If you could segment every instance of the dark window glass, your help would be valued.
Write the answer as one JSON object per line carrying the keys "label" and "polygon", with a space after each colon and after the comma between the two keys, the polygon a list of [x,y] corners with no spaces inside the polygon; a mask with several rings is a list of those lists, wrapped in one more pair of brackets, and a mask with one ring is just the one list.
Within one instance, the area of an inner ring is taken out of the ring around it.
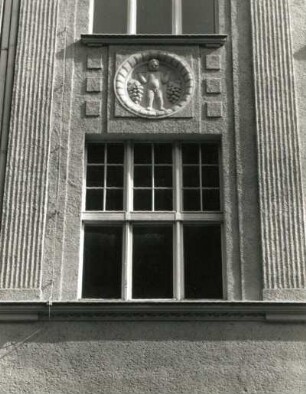
{"label": "dark window glass", "polygon": [[104,144],[90,144],[88,145],[87,154],[87,161],[89,164],[94,163],[94,164],[98,163],[103,164],[104,162]]}
{"label": "dark window glass", "polygon": [[124,160],[124,145],[122,144],[107,144],[107,162],[110,164],[123,164]]}
{"label": "dark window glass", "polygon": [[217,189],[207,189],[209,190],[203,189],[202,193],[203,203],[203,210],[206,211],[215,211],[220,210],[220,199],[219,190]]}
{"label": "dark window glass", "polygon": [[106,194],[106,210],[123,210],[123,190],[121,189],[107,189]]}
{"label": "dark window glass", "polygon": [[171,211],[172,209],[173,203],[172,190],[166,190],[168,189],[162,190],[157,190],[159,189],[155,190],[155,210],[158,211]]}
{"label": "dark window glass", "polygon": [[135,189],[134,192],[134,210],[137,211],[151,211],[152,209],[152,193],[151,189],[147,190],[139,189]]}
{"label": "dark window glass", "polygon": [[198,164],[199,162],[199,145],[197,144],[183,144],[182,147],[182,152],[183,164]]}
{"label": "dark window glass", "polygon": [[199,187],[200,185],[199,167],[197,166],[189,166],[187,167],[183,167],[183,187]]}
{"label": "dark window glass", "polygon": [[218,161],[218,145],[212,144],[202,144],[201,149],[201,158],[202,164],[219,164]]}
{"label": "dark window glass", "polygon": [[215,0],[182,0],[182,28],[183,34],[200,34],[215,33],[214,9],[215,5]]}
{"label": "dark window glass", "polygon": [[135,166],[134,169],[134,187],[151,187],[152,185],[152,167],[150,166]]}
{"label": "dark window glass", "polygon": [[137,0],[137,34],[171,34],[172,30],[172,0]]}
{"label": "dark window glass", "polygon": [[151,164],[152,162],[152,149],[151,144],[135,144],[134,147],[134,163],[137,164]]}
{"label": "dark window glass", "polygon": [[195,190],[191,189],[186,189],[184,190],[183,191],[183,210],[186,211],[200,211],[201,209],[200,194],[200,190],[198,189]]}
{"label": "dark window glass", "polygon": [[173,298],[173,267],[172,226],[140,226],[135,225],[133,229],[133,298]]}
{"label": "dark window glass", "polygon": [[107,186],[110,187],[123,187],[123,167],[121,166],[108,166],[107,169]]}
{"label": "dark window glass", "polygon": [[93,32],[98,33],[113,34],[111,33],[123,34],[127,33],[127,0],[94,0],[94,11]]}
{"label": "dark window glass", "polygon": [[85,298],[121,298],[121,272],[122,250],[122,228],[118,226],[86,226],[85,230],[84,251],[83,291],[82,296]]}
{"label": "dark window glass", "polygon": [[172,187],[172,166],[165,167],[163,166],[156,166],[155,169],[154,173],[155,187]]}
{"label": "dark window glass", "polygon": [[155,164],[172,164],[172,150],[173,146],[170,144],[154,144],[154,158]]}
{"label": "dark window glass", "polygon": [[184,255],[185,277],[185,297],[191,299],[219,299],[223,298],[222,281],[221,239],[220,226],[214,225],[209,226],[195,225],[184,225]]}
{"label": "dark window glass", "polygon": [[218,167],[216,167],[210,166],[212,167],[207,166],[203,166],[202,169],[202,186],[205,187],[218,187],[219,185],[219,172]]}
{"label": "dark window glass", "polygon": [[103,189],[87,189],[86,194],[86,210],[102,210],[103,208]]}
{"label": "dark window glass", "polygon": [[87,175],[86,177],[87,187],[103,187],[104,183],[104,166],[88,166],[87,169]]}

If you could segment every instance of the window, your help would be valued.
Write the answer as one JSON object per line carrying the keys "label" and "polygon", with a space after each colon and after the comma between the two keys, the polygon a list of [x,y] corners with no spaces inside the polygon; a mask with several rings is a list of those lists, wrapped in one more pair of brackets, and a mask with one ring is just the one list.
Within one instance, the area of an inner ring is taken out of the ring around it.
{"label": "window", "polygon": [[214,143],[194,143],[190,142],[162,143],[137,142],[119,143],[109,142],[105,143],[90,143],[87,147],[85,210],[83,214],[84,226],[84,254],[82,292],[82,298],[134,300],[145,299],[181,300],[186,299],[219,299],[223,297],[221,246],[221,229],[222,215],[220,208],[219,145]]}
{"label": "window", "polygon": [[216,12],[217,0],[114,0],[94,0],[94,4],[93,33],[116,34],[210,34],[216,32]]}

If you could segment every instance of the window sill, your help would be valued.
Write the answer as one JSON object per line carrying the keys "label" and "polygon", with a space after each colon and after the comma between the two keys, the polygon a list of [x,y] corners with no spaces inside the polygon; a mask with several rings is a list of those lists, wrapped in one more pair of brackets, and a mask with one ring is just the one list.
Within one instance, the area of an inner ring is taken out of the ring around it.
{"label": "window sill", "polygon": [[102,34],[81,34],[81,41],[84,45],[96,47],[111,45],[145,45],[198,45],[210,48],[218,48],[224,45],[227,39],[227,35],[214,34],[196,35],[188,35],[184,34],[180,35],[120,35],[112,34],[108,35]]}
{"label": "window sill", "polygon": [[231,302],[227,301],[181,302],[161,302],[157,303],[149,302],[108,302],[82,300],[78,302],[55,302],[51,304],[44,302],[0,302],[0,321],[4,322],[37,321],[155,321],[252,321],[306,323],[306,302]]}

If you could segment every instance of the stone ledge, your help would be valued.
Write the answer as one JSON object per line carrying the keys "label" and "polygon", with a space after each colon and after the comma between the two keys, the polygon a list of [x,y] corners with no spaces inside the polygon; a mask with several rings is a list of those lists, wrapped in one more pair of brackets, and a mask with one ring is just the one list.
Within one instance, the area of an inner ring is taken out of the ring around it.
{"label": "stone ledge", "polygon": [[271,322],[306,323],[306,302],[232,302],[222,301],[200,302],[106,302],[82,300],[78,302],[55,302],[51,304],[44,302],[0,302],[0,321],[4,322],[45,320],[54,321],[165,321],[262,321]]}
{"label": "stone ledge", "polygon": [[81,41],[84,45],[96,47],[111,45],[198,45],[210,48],[218,48],[224,45],[227,39],[227,35],[214,34],[200,35],[145,35],[119,35],[91,34],[81,34]]}

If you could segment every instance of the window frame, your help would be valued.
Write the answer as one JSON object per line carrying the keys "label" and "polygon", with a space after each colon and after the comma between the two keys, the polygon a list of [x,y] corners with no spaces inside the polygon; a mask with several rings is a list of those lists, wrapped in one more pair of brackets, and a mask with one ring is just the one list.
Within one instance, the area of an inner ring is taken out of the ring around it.
{"label": "window frame", "polygon": [[[77,298],[82,301],[86,300],[91,301],[96,300],[102,302],[166,302],[164,303],[223,301],[227,298],[227,288],[225,279],[224,232],[222,155],[221,143],[217,140],[197,139],[185,139],[181,137],[176,139],[153,138],[148,140],[125,138],[118,139],[106,138],[86,141],[84,162],[82,210],[81,217],[81,233],[78,290]],[[133,227],[134,223],[142,225],[155,225],[171,224],[173,231],[173,298],[132,298],[132,282],[133,264],[132,260]],[[101,226],[121,225],[123,230],[122,255],[122,269],[121,298],[110,299],[106,298],[86,298],[82,296],[84,259],[84,244],[85,226]],[[222,289],[223,297],[215,299],[208,298],[202,299],[185,299],[185,293],[183,243],[183,225],[220,225],[221,262],[222,270]],[[173,211],[133,211],[133,185],[132,181],[133,171],[133,147],[134,143],[168,143],[172,145],[173,161]],[[124,161],[124,194],[123,211],[86,211],[86,179],[88,143],[123,143],[125,152]],[[207,144],[212,143],[218,145],[219,190],[220,210],[216,211],[182,211],[182,204],[183,196],[182,178],[181,143]]]}
{"label": "window frame", "polygon": [[[127,30],[126,35],[142,35],[141,33],[137,33],[137,0],[127,0]],[[172,0],[172,24],[171,35],[184,35],[182,29],[182,0]],[[213,31],[211,34],[219,34],[219,0],[214,0],[214,10]],[[99,34],[93,31],[94,21],[94,4],[95,0],[90,0],[89,13],[90,11],[89,26],[89,34]],[[109,34],[102,33],[101,34],[108,35]],[[168,34],[161,34],[166,36]],[[154,35],[156,34],[147,34],[150,35]],[[159,35],[157,32],[156,35]],[[190,34],[187,35],[190,36]]]}

